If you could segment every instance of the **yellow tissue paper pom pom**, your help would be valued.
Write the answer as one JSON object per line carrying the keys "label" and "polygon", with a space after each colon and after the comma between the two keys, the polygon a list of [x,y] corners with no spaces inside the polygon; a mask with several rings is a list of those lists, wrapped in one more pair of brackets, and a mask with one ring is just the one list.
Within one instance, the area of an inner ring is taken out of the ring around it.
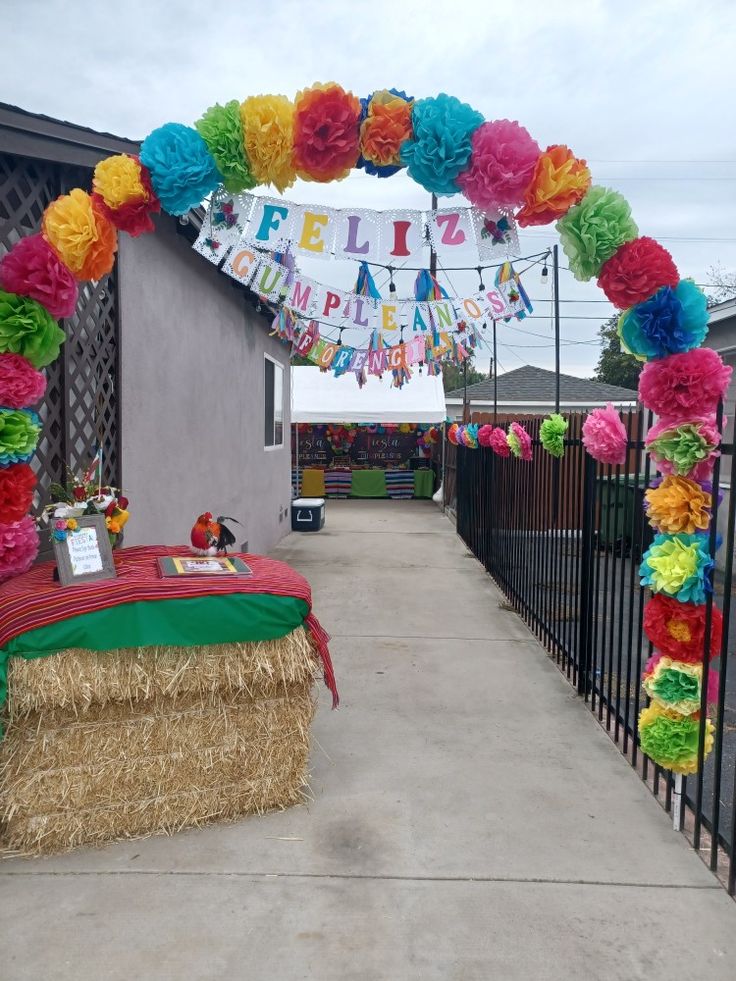
{"label": "yellow tissue paper pom pom", "polygon": [[114,263],[114,254],[117,246],[115,230],[108,220],[96,209],[92,200],[86,192],[77,188],[58,198],[47,207],[42,220],[43,236],[59,257],[78,280],[98,280],[111,271]]}
{"label": "yellow tissue paper pom pom", "polygon": [[292,155],[292,146],[295,105],[283,95],[260,95],[247,98],[240,106],[240,112],[245,151],[253,177],[260,183],[271,183],[281,192],[292,186],[296,178]]}
{"label": "yellow tissue paper pom pom", "polygon": [[93,190],[101,196],[107,206],[113,210],[128,202],[146,197],[147,193],[140,179],[140,165],[133,157],[126,155],[115,155],[100,161],[95,168],[93,179]]}

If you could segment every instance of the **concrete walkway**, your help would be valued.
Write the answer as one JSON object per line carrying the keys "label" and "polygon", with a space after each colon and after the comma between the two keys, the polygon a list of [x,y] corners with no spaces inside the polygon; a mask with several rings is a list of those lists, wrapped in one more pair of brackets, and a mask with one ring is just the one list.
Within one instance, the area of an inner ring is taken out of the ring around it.
{"label": "concrete walkway", "polygon": [[333,714],[323,696],[315,727],[311,806],[225,826],[74,853],[51,860],[0,863],[0,977],[5,981],[164,981],[298,981],[520,981],[593,979],[658,981],[675,976],[730,981],[736,976],[736,907],[669,821],[516,616],[499,609],[500,595],[431,502],[329,502],[327,525],[320,534],[289,537],[277,553],[311,579],[317,613],[330,633],[343,707]]}

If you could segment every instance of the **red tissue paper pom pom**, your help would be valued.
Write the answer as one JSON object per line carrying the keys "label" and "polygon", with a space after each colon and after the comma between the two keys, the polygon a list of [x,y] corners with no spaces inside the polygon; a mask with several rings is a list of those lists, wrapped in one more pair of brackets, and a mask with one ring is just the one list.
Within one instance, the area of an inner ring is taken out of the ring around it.
{"label": "red tissue paper pom pom", "polygon": [[[676,660],[696,664],[702,661],[705,637],[705,624],[706,604],[683,603],[673,597],[669,597],[661,593],[656,593],[645,605],[643,619],[644,631],[656,650]],[[712,608],[711,639],[709,654],[711,660],[720,654],[723,620],[721,610],[714,604]]]}
{"label": "red tissue paper pom pom", "polygon": [[39,538],[35,523],[32,518],[27,516],[18,521],[0,525],[0,582],[4,581],[27,571],[32,565],[38,553],[39,547]]}
{"label": "red tissue paper pom pom", "polygon": [[662,286],[676,287],[679,281],[678,271],[670,253],[661,245],[650,237],[642,236],[620,246],[615,254],[603,264],[597,283],[612,304],[622,310],[648,299]]}
{"label": "red tissue paper pom pom", "polygon": [[37,234],[23,238],[0,260],[0,287],[8,292],[31,298],[43,305],[54,318],[70,317],[76,308],[78,289],[74,276],[41,235]]}
{"label": "red tissue paper pom pom", "polygon": [[648,362],[642,370],[639,380],[639,396],[643,405],[658,415],[671,419],[693,415],[700,416],[716,411],[719,400],[723,399],[730,382],[733,368],[725,364],[714,350],[707,348],[696,348],[684,353],[677,353],[665,358]]}
{"label": "red tissue paper pom pom", "polygon": [[14,352],[0,353],[0,405],[6,407],[14,409],[23,409],[33,405],[41,399],[46,389],[46,379],[43,373],[35,369],[31,363],[24,357]]}
{"label": "red tissue paper pom pom", "polygon": [[132,157],[139,165],[139,179],[144,191],[144,196],[130,200],[114,208],[108,206],[101,195],[96,192],[92,194],[93,201],[98,208],[119,231],[123,231],[136,238],[142,234],[155,232],[155,228],[151,215],[160,213],[161,205],[153,189],[148,169],[142,165],[137,157]]}
{"label": "red tissue paper pom pom", "polygon": [[296,96],[293,139],[293,160],[298,176],[303,179],[324,182],[343,179],[357,163],[359,154],[359,126],[361,111],[360,100],[333,82],[303,90]]}
{"label": "red tissue paper pom pom", "polygon": [[13,522],[18,521],[25,516],[31,507],[37,480],[36,476],[28,463],[19,463],[0,469],[0,522]]}

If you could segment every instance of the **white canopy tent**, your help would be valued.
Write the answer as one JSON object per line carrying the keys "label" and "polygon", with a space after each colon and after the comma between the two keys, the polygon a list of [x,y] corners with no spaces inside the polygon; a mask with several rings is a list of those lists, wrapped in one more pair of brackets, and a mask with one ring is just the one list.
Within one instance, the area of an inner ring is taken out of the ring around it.
{"label": "white canopy tent", "polygon": [[[402,423],[444,424],[447,413],[442,375],[432,376],[415,370],[409,383],[400,389],[392,386],[392,376],[389,370],[381,377],[369,375],[366,384],[360,389],[352,372],[336,377],[332,374],[309,366],[293,366],[291,370],[291,423],[327,424],[335,423],[371,424]],[[297,428],[296,441],[296,481],[299,488],[299,434]],[[444,440],[443,436],[442,482],[444,485]]]}
{"label": "white canopy tent", "polygon": [[381,377],[369,375],[363,389],[358,386],[354,374],[350,373],[337,377],[330,373],[321,371],[316,367],[296,366],[291,369],[291,422],[296,423],[313,423],[318,424],[341,423],[369,424],[382,423],[410,423],[437,424],[446,421],[446,409],[442,375],[433,376],[413,370],[411,381],[400,389],[392,387],[392,377],[389,370]]}

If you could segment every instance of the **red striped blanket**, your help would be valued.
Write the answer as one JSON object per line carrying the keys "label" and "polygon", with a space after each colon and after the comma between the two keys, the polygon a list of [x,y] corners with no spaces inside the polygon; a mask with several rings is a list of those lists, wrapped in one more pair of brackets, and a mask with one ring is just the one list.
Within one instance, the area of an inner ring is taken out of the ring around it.
{"label": "red striped blanket", "polygon": [[0,650],[16,636],[37,628],[109,607],[133,602],[191,598],[234,593],[260,593],[297,598],[307,603],[309,612],[304,624],[310,632],[323,663],[325,683],[333,695],[333,707],[337,706],[339,698],[328,646],[329,637],[312,612],[311,589],[307,580],[283,562],[260,556],[236,553],[253,569],[253,576],[218,578],[162,578],[159,573],[157,561],[160,556],[189,554],[187,547],[137,546],[113,552],[118,578],[75,584],[72,603],[70,590],[53,580],[54,562],[41,563],[26,573],[0,585]]}

